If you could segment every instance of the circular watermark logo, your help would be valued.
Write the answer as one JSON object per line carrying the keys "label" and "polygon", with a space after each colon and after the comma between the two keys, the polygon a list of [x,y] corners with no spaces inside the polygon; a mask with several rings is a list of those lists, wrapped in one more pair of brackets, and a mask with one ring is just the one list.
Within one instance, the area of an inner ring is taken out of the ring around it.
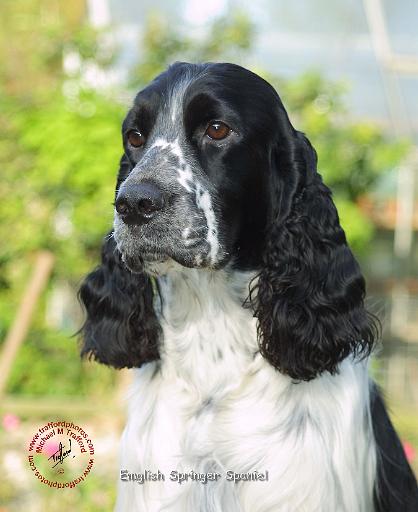
{"label": "circular watermark logo", "polygon": [[39,481],[52,488],[73,488],[84,480],[89,475],[94,463],[94,448],[92,440],[83,428],[71,422],[63,421],[57,421],[47,423],[39,428],[30,441],[28,447],[28,460],[30,468]]}

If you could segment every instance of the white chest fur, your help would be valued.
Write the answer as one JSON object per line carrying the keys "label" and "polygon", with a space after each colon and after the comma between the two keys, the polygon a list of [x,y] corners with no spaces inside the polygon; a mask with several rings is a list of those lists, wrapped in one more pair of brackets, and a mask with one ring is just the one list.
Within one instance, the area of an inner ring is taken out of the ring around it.
{"label": "white chest fur", "polygon": [[[121,469],[140,475],[147,471],[164,474],[165,480],[138,482],[120,481],[116,511],[219,512],[367,512],[372,510],[372,490],[375,472],[375,451],[368,410],[369,386],[366,364],[345,360],[338,376],[324,375],[310,382],[295,383],[272,368],[257,352],[256,325],[250,311],[242,307],[250,275],[196,270],[183,270],[161,280],[163,337],[160,360],[135,371],[135,381],[129,397],[129,419],[122,438]],[[205,483],[195,479],[179,484],[172,471],[192,474],[221,473],[220,477]],[[243,481],[235,483],[227,479],[228,471],[268,476],[268,480]]]}

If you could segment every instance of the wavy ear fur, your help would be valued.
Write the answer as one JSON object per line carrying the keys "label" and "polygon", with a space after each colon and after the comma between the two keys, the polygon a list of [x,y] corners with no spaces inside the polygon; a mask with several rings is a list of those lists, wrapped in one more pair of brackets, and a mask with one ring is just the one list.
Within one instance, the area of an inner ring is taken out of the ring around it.
{"label": "wavy ear fur", "polygon": [[153,290],[150,278],[143,273],[139,274],[133,274],[124,266],[114,240],[110,238],[103,243],[101,265],[86,277],[80,289],[79,295],[87,313],[87,318],[81,331],[84,342],[81,349],[81,355],[93,358],[98,361],[116,368],[131,367],[138,367],[145,363],[159,358],[158,341],[160,327],[153,308]]}
{"label": "wavy ear fur", "polygon": [[339,363],[351,354],[361,357],[369,355],[379,331],[378,322],[364,309],[365,283],[357,262],[347,244],[330,191],[323,183],[321,177],[316,170],[316,153],[304,135],[292,129],[290,133],[276,145],[271,154],[272,193],[271,200],[271,222],[267,232],[262,269],[250,293],[250,299],[258,321],[258,334],[261,353],[277,369],[297,380],[310,380],[324,372],[337,373]]}
{"label": "wavy ear fur", "polygon": [[[110,232],[103,243],[101,264],[86,277],[80,288],[79,297],[87,312],[87,318],[81,330],[82,340],[81,354],[116,368],[131,367],[138,367],[145,363],[159,358],[158,343],[160,328],[153,306],[153,288],[151,280],[145,273],[132,273],[126,268],[116,247],[115,242]],[[118,176],[117,189],[130,172],[130,164],[126,157],[122,157]]]}

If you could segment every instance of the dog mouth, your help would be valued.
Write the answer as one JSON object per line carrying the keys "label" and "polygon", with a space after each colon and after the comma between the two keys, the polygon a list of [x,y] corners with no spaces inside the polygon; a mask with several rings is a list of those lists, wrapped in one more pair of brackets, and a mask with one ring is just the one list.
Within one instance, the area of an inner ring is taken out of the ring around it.
{"label": "dog mouth", "polygon": [[160,248],[150,247],[144,247],[144,244],[129,247],[129,249],[125,248],[123,243],[118,247],[121,254],[122,260],[128,269],[135,273],[152,271],[150,273],[155,273],[157,269],[167,269],[171,266],[169,263],[176,263],[183,267],[194,268],[203,268],[209,266],[208,255],[208,251],[205,242],[204,241],[185,248],[181,247],[180,244],[171,243],[167,248],[162,244]]}
{"label": "dog mouth", "polygon": [[136,226],[127,226],[118,222],[115,224],[114,236],[123,261],[127,268],[136,273],[151,270],[153,274],[156,268],[160,272],[166,272],[175,263],[183,267],[192,268],[198,268],[215,267],[216,263],[211,256],[211,247],[207,237],[207,226],[200,226],[180,229],[180,228],[168,230],[167,228],[158,230]]}
{"label": "dog mouth", "polygon": [[155,248],[136,247],[135,250],[125,251],[123,247],[119,247],[123,261],[128,269],[135,273],[145,272],[154,275],[161,275],[167,273],[170,269],[179,267],[203,269],[216,268],[220,268],[225,264],[226,260],[218,261],[214,264],[210,258],[210,252],[206,241],[202,241],[186,248],[179,245],[171,244],[167,247]]}

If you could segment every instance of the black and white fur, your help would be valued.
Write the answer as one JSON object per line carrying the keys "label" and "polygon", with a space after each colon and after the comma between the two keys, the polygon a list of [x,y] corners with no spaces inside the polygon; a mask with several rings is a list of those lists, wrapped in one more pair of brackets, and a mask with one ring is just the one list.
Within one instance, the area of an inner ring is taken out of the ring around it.
{"label": "black and white fur", "polygon": [[[82,354],[117,368],[134,367],[134,384],[129,397],[129,417],[122,439],[120,467],[132,473],[161,470],[167,480],[142,484],[119,482],[116,511],[240,512],[323,512],[418,511],[417,485],[378,391],[368,376],[368,359],[377,337],[376,321],[364,309],[365,284],[357,263],[348,246],[329,192],[316,169],[316,153],[304,135],[294,129],[275,90],[258,76],[234,64],[175,64],[139,93],[123,124],[124,152],[118,177],[114,229],[104,242],[101,265],[85,279],[80,294],[87,311]],[[174,470],[185,472],[268,471],[269,481],[232,483],[223,478],[205,484],[190,482],[180,485],[167,477]],[[135,221],[125,215],[120,198],[152,186],[162,198],[158,211]],[[208,129],[214,122],[223,122],[230,130],[223,140],[210,139]],[[130,132],[140,133],[144,144],[137,148],[129,143]]]}

